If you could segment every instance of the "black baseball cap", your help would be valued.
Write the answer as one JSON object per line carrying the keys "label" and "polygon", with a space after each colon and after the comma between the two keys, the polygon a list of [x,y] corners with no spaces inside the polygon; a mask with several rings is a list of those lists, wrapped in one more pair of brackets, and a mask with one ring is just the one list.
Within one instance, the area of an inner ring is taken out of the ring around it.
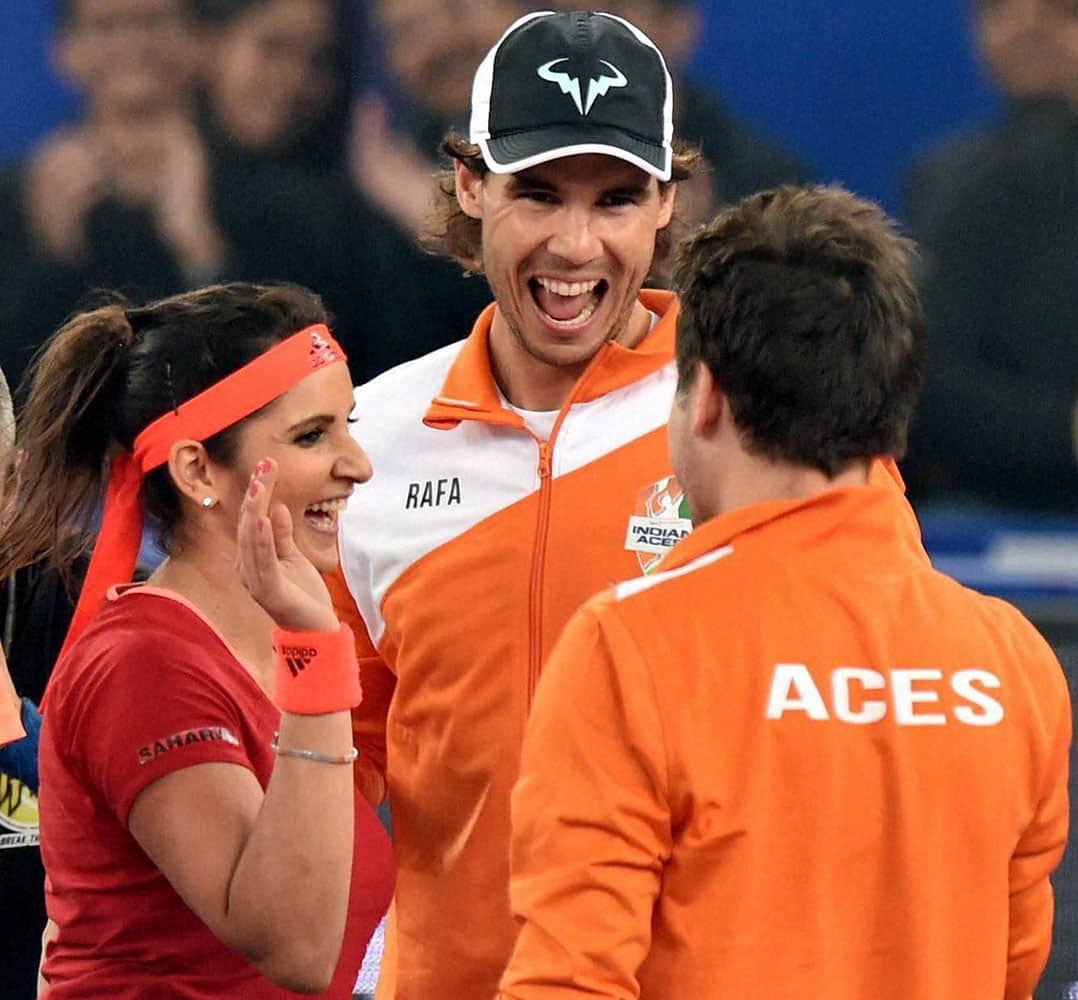
{"label": "black baseball cap", "polygon": [[525,15],[512,24],[479,65],[473,84],[469,140],[480,147],[485,163],[493,173],[511,173],[562,157],[586,153],[611,155],[634,164],[663,181],[670,180],[672,163],[672,82],[663,57],[652,41],[630,22],[610,14],[580,11],[567,13],[544,11]]}

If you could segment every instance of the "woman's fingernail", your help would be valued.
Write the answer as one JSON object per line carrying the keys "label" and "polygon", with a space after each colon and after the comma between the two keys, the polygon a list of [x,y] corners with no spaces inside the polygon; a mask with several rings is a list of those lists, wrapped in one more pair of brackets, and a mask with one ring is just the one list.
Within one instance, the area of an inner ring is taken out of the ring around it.
{"label": "woman's fingernail", "polygon": [[265,474],[269,468],[269,463],[267,459],[262,459],[257,464],[255,468],[255,473],[260,476]]}
{"label": "woman's fingernail", "polygon": [[248,497],[253,499],[256,495],[258,490],[258,483],[256,480],[252,480],[248,492]]}

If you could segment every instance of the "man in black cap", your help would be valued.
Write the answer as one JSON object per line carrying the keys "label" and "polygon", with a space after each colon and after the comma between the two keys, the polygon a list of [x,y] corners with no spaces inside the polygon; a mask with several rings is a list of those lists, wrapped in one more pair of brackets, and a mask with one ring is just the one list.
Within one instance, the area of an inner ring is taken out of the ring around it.
{"label": "man in black cap", "polygon": [[335,580],[339,607],[358,635],[365,699],[355,718],[358,785],[374,801],[388,794],[400,872],[377,997],[490,999],[513,946],[515,931],[508,900],[509,795],[517,774],[524,723],[545,656],[574,609],[608,582],[642,574],[690,527],[666,453],[665,428],[676,380],[672,353],[676,306],[670,293],[641,289],[668,251],[677,182],[693,173],[697,154],[674,143],[670,77],[659,49],[631,23],[607,14],[542,12],[516,20],[482,61],[474,79],[469,137],[450,136],[444,147],[455,163],[444,176],[430,243],[487,278],[495,296],[467,339],[384,374],[356,391],[357,432],[379,473],[341,516],[342,580]]}

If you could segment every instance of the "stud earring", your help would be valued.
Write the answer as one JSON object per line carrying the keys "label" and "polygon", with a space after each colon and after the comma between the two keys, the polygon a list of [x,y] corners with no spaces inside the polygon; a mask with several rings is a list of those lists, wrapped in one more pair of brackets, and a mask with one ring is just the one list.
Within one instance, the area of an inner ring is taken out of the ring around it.
{"label": "stud earring", "polygon": [[201,503],[203,507],[208,509],[213,507],[218,503],[217,498],[207,495],[202,498]]}

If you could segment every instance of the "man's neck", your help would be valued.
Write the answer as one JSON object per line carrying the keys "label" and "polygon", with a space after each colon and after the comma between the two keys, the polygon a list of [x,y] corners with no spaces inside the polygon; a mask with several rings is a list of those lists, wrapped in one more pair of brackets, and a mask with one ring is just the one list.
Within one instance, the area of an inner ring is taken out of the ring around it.
{"label": "man's neck", "polygon": [[590,361],[574,365],[556,366],[528,355],[514,357],[509,363],[499,363],[498,353],[492,344],[491,359],[494,376],[500,390],[510,404],[522,410],[537,412],[559,411],[570,396],[574,387]]}
{"label": "man's neck", "polygon": [[715,476],[710,517],[755,504],[777,501],[803,501],[836,489],[868,484],[870,462],[856,461],[832,478],[818,469],[792,464],[770,461],[743,453],[737,458],[722,465],[722,476]]}

